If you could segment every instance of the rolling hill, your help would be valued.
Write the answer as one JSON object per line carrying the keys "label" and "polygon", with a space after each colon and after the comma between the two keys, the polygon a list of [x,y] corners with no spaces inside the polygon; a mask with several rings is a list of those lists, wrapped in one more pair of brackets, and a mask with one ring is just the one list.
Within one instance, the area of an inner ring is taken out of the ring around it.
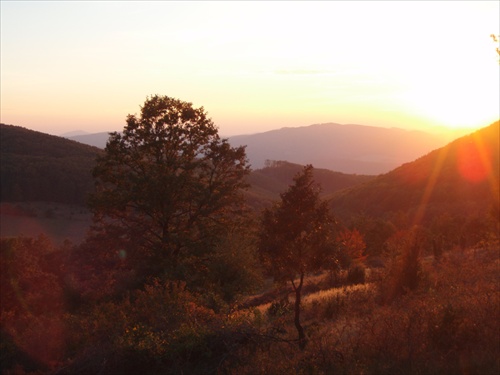
{"label": "rolling hill", "polygon": [[412,162],[404,164],[392,171],[365,183],[332,195],[332,207],[335,213],[344,217],[361,213],[379,217],[401,212],[407,213],[415,223],[429,221],[441,214],[465,216],[482,215],[494,209],[498,210],[500,196],[499,187],[499,121],[489,126],[467,136],[462,137]]}
{"label": "rolling hill", "polygon": [[[50,135],[11,125],[1,124],[2,162],[1,172],[2,186],[1,201],[41,201],[76,204],[84,204],[86,195],[93,189],[93,182],[91,173],[96,157],[103,152],[101,149],[64,138]],[[284,191],[292,181],[294,175],[302,169],[302,165],[281,161],[274,161],[267,167],[252,171],[247,180],[250,185],[247,195],[249,203],[254,207],[259,208],[279,198],[279,193]],[[315,179],[321,184],[324,195],[370,180],[373,176],[346,174],[323,169],[315,169]]]}
{"label": "rolling hill", "polygon": [[86,195],[93,187],[91,172],[97,156],[103,152],[101,149],[63,138],[11,125],[0,124],[1,157],[0,176],[2,182],[0,198],[1,201],[46,201],[70,204],[84,205],[86,201]]}
{"label": "rolling hill", "polygon": [[[451,214],[472,215],[485,212],[498,203],[499,147],[499,128],[498,122],[468,136],[463,137],[412,162],[404,164],[388,173],[377,176],[346,174],[316,167],[315,180],[321,185],[323,198],[332,200],[332,209],[336,216],[345,218],[354,214],[363,213],[373,216],[386,217],[398,212],[405,212],[417,219],[427,220],[444,212]],[[70,140],[37,132],[16,126],[1,124],[1,202],[40,201],[84,205],[87,194],[94,188],[91,173],[96,158],[103,150]],[[258,211],[279,198],[279,194],[287,189],[294,175],[301,170],[302,165],[283,161],[273,161],[263,168],[253,170],[247,178],[250,187],[246,194],[248,203]],[[410,141],[405,148],[412,149]]]}
{"label": "rolling hill", "polygon": [[[302,165],[291,163],[284,161],[274,161],[264,168],[252,171],[247,178],[250,187],[246,193],[246,199],[250,206],[258,210],[269,205],[274,201],[279,200],[279,195],[286,190],[293,181],[293,177],[303,169]],[[335,192],[372,180],[375,176],[348,174],[331,171],[326,169],[314,168],[314,181],[319,184],[321,188],[320,196],[325,197],[330,195]]]}

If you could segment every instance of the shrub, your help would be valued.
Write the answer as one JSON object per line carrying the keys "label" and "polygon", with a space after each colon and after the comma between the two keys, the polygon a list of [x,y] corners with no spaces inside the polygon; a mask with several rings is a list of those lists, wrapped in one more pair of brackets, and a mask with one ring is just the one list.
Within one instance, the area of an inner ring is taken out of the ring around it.
{"label": "shrub", "polygon": [[422,248],[422,241],[417,228],[407,231],[401,231],[395,234],[391,239],[388,246],[395,255],[382,286],[382,299],[386,302],[390,302],[401,296],[417,289],[421,280],[422,272],[420,260],[420,256]]}
{"label": "shrub", "polygon": [[366,267],[361,263],[355,263],[349,268],[348,272],[347,279],[348,284],[363,284],[365,283],[366,271]]}
{"label": "shrub", "polygon": [[271,317],[277,317],[277,318],[281,317],[285,315],[292,310],[292,306],[291,305],[287,299],[279,299],[281,300],[273,301],[267,310],[267,314]]}

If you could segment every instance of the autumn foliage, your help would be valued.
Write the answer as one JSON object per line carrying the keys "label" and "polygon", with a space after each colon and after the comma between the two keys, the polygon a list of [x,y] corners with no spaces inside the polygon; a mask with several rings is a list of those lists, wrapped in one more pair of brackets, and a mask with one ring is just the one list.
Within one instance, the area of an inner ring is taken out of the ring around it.
{"label": "autumn foliage", "polygon": [[[82,243],[53,243],[47,236],[0,238],[0,372],[7,374],[334,374],[500,374],[500,288],[500,226],[498,205],[467,210],[471,215],[437,209],[436,196],[443,195],[440,189],[425,191],[430,185],[460,183],[470,202],[488,190],[488,200],[498,183],[493,142],[479,147],[477,141],[464,148],[458,143],[446,151],[454,155],[452,179],[436,174],[429,180],[430,159],[419,160],[413,176],[405,165],[391,175],[371,180],[351,194],[361,199],[360,207],[375,197],[379,205],[371,212],[353,210],[343,221],[335,215],[335,201],[323,200],[310,165],[298,172],[278,201],[261,212],[248,210],[243,199],[248,170],[244,148],[231,148],[202,109],[172,98],[155,96],[147,100],[139,116],[128,116],[124,134],[113,134],[95,169],[97,189],[93,197],[94,227]],[[405,192],[386,182],[393,177],[413,179]],[[406,195],[423,205],[407,209],[396,202]],[[362,191],[374,182],[373,196],[367,198]],[[392,208],[380,216],[373,213],[387,205]],[[385,197],[380,191],[390,186]]]}

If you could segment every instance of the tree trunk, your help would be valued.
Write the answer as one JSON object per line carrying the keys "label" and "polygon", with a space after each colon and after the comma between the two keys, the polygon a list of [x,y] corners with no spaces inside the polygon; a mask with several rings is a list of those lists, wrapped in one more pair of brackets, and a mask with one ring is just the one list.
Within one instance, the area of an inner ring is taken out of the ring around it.
{"label": "tree trunk", "polygon": [[303,328],[300,323],[300,312],[301,294],[301,290],[303,285],[304,273],[301,273],[300,277],[300,281],[297,287],[292,279],[292,285],[295,292],[295,314],[294,323],[298,333],[299,339],[299,348],[302,350],[306,347],[306,339],[305,334]]}

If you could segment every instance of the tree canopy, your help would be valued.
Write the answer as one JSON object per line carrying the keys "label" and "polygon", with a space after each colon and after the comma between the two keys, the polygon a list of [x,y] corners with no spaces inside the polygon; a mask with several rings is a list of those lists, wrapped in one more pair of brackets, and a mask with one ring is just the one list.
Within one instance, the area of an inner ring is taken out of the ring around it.
{"label": "tree canopy", "polygon": [[243,199],[242,189],[246,187],[243,178],[249,171],[244,147],[231,148],[227,140],[219,137],[218,130],[203,108],[195,108],[189,103],[165,96],[151,96],[142,106],[140,115],[129,115],[123,133],[111,133],[103,156],[99,158],[93,173],[96,183],[96,193],[92,196],[91,203],[98,229],[105,230],[108,235],[112,233],[118,242],[116,251],[127,257],[138,254],[161,272],[177,264],[181,256],[198,255],[209,247],[211,242],[223,229],[228,220],[241,212]]}
{"label": "tree canopy", "polygon": [[260,239],[260,253],[265,262],[272,264],[271,270],[275,278],[291,280],[302,274],[313,271],[325,265],[325,261],[331,258],[332,254],[330,246],[333,240],[333,218],[330,213],[327,202],[319,198],[319,188],[313,181],[313,167],[308,165],[294,177],[293,184],[289,186],[288,190],[280,195],[282,199],[273,208],[265,210],[263,214],[262,229]]}

